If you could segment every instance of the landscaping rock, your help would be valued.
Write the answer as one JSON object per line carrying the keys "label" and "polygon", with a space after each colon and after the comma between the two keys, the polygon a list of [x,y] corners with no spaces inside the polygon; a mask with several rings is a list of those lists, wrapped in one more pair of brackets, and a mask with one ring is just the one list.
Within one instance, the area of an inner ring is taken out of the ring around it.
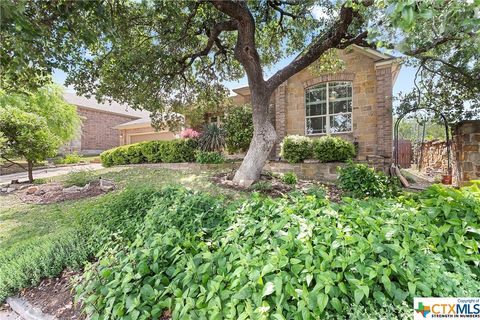
{"label": "landscaping rock", "polygon": [[83,191],[83,187],[73,186],[63,189],[63,192],[68,193],[78,193]]}
{"label": "landscaping rock", "polygon": [[19,185],[21,186],[17,189],[19,190],[23,190],[32,186],[28,184],[22,184],[24,185]]}
{"label": "landscaping rock", "polygon": [[34,195],[36,196],[40,196],[46,193],[45,192],[45,191],[41,189],[37,189],[39,190],[35,191]]}
{"label": "landscaping rock", "polygon": [[5,192],[8,193],[14,192],[16,189],[11,187],[8,187]]}
{"label": "landscaping rock", "polygon": [[105,192],[108,192],[114,189],[115,187],[113,181],[104,179],[101,179],[99,180],[100,184],[100,189]]}
{"label": "landscaping rock", "polygon": [[39,187],[37,186],[30,186],[29,188],[28,186],[26,193],[29,194],[35,194],[39,189]]}

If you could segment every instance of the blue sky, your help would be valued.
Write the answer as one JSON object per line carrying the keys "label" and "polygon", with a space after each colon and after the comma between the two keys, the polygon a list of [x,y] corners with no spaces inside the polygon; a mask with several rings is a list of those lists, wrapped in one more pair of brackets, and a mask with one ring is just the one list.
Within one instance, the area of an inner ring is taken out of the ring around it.
{"label": "blue sky", "polygon": [[[396,82],[394,86],[393,91],[394,96],[397,96],[399,92],[406,92],[410,91],[414,87],[413,82],[415,71],[415,69],[411,67],[403,66],[400,72]],[[63,71],[59,70],[54,70],[53,78],[55,82],[61,85],[64,85],[66,75]],[[247,85],[247,81],[246,78],[243,78],[238,81],[234,82],[226,82],[225,84],[230,90]],[[284,59],[278,63],[275,67],[268,70],[266,70],[266,76],[268,77],[272,75],[277,69],[281,68],[287,64],[291,59]],[[74,92],[72,88],[67,88],[67,91]]]}

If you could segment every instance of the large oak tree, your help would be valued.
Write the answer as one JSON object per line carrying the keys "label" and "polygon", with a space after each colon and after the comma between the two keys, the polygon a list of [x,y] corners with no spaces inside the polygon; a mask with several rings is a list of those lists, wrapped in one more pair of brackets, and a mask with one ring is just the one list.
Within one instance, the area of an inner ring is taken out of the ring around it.
{"label": "large oak tree", "polygon": [[[462,38],[473,39],[479,35],[475,25],[475,0],[453,5],[441,5],[445,1],[375,0],[351,0],[335,2],[323,0],[253,0],[123,1],[119,0],[87,1],[37,1],[17,1],[11,5],[3,4],[4,18],[2,22],[2,85],[15,89],[19,82],[31,85],[29,74],[40,76],[54,68],[60,68],[68,73],[67,84],[73,84],[77,92],[114,100],[152,111],[154,123],[160,126],[170,119],[164,115],[187,105],[203,105],[207,109],[221,103],[227,93],[222,83],[246,76],[250,88],[253,112],[254,136],[248,152],[234,179],[238,182],[247,183],[257,179],[276,140],[276,135],[268,113],[269,100],[275,89],[289,78],[310,65],[331,49],[342,49],[352,45],[373,46],[376,41],[387,47],[397,46],[404,53],[413,56],[424,55],[451,41],[452,31]],[[461,16],[448,31],[440,34],[429,33],[427,27],[435,16],[461,11]],[[285,57],[296,57],[266,80],[265,70]]]}

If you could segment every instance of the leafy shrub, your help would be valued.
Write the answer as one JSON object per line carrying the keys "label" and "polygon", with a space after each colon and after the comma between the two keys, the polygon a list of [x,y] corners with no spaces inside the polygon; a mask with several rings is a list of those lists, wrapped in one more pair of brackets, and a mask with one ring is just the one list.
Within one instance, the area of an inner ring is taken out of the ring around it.
{"label": "leafy shrub", "polygon": [[335,162],[337,161],[342,162],[346,161],[355,157],[355,148],[353,143],[337,137],[325,136],[320,138],[313,141],[313,151],[315,158],[322,162]]}
{"label": "leafy shrub", "polygon": [[100,155],[102,163],[106,168],[113,165],[123,165],[149,162],[150,163],[156,163],[191,162],[195,160],[195,152],[197,148],[197,141],[193,139],[176,139],[169,141],[151,141],[122,146],[105,151]]}
{"label": "leafy shrub", "polygon": [[257,191],[262,191],[271,190],[272,188],[272,183],[268,181],[259,181],[251,185],[251,189]]}
{"label": "leafy shrub", "polygon": [[191,128],[188,128],[184,130],[180,133],[181,138],[188,139],[186,138],[190,138],[195,139],[193,138],[198,138],[200,134],[198,132]]}
{"label": "leafy shrub", "polygon": [[72,171],[67,174],[64,182],[64,186],[66,187],[77,186],[82,187],[95,180],[93,172],[90,170],[74,170],[76,171]]}
{"label": "leafy shrub", "polygon": [[339,187],[353,196],[358,198],[371,197],[391,197],[396,195],[399,191],[398,182],[394,179],[389,177],[384,173],[368,166],[364,164],[356,164],[350,161],[344,168],[338,166],[337,170],[339,173]]}
{"label": "leafy shrub", "polygon": [[223,154],[219,152],[210,152],[202,151],[198,150],[196,154],[196,161],[197,163],[206,164],[220,164],[225,162],[225,160]]}
{"label": "leafy shrub", "polygon": [[322,199],[326,198],[327,192],[326,188],[322,186],[317,185],[313,185],[304,191],[305,194],[308,195],[313,196],[319,199]]}
{"label": "leafy shrub", "polygon": [[67,154],[63,160],[63,164],[75,164],[80,162],[82,158],[81,157],[81,156],[76,153],[70,153],[72,154]]}
{"label": "leafy shrub", "polygon": [[287,184],[291,185],[295,185],[298,181],[297,175],[293,172],[286,172],[288,173],[284,173],[282,177],[282,181]]}
{"label": "leafy shrub", "polygon": [[282,142],[281,147],[281,151],[280,156],[284,159],[291,163],[297,163],[307,159],[311,158],[313,154],[313,148],[312,139],[304,136],[295,135],[291,135],[285,137]]}
{"label": "leafy shrub", "polygon": [[81,156],[74,152],[75,153],[68,154],[64,157],[58,157],[53,160],[53,163],[56,164],[74,164],[78,163],[82,160]]}
{"label": "leafy shrub", "polygon": [[375,319],[380,318],[403,319],[414,296],[468,296],[477,294],[480,286],[472,261],[478,261],[478,237],[467,230],[479,228],[480,204],[480,190],[450,190],[437,186],[426,192],[409,198],[360,200],[350,199],[340,204],[332,204],[325,200],[307,197],[273,199],[256,197],[240,203],[226,204],[222,199],[178,189],[164,200],[163,195],[147,213],[134,241],[126,245],[120,245],[114,240],[105,244],[101,262],[88,267],[81,285],[77,287],[77,295],[93,318],[159,318],[165,310],[171,310],[173,319],[205,318],[210,319],[251,319],[255,318],[302,319]]}
{"label": "leafy shrub", "polygon": [[231,154],[239,151],[247,151],[253,136],[253,119],[251,106],[246,105],[231,108],[225,118],[223,126],[226,134],[226,147]]}
{"label": "leafy shrub", "polygon": [[211,151],[209,152],[220,151],[224,149],[225,143],[225,133],[223,129],[219,127],[215,124],[208,124],[204,126],[203,131],[199,139],[199,146],[200,150],[205,151]]}

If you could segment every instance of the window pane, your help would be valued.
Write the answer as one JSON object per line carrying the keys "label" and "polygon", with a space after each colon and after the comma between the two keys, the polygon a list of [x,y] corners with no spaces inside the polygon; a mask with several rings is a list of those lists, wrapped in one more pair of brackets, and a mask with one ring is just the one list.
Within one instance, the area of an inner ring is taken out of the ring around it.
{"label": "window pane", "polygon": [[311,134],[326,133],[326,117],[317,117],[313,118],[307,118],[306,121],[306,125],[307,134]]}
{"label": "window pane", "polygon": [[352,123],[351,114],[340,114],[338,115],[330,116],[330,132],[333,133],[351,131],[352,127]]}
{"label": "window pane", "polygon": [[309,103],[317,102],[326,101],[326,85],[321,85],[308,90],[306,96],[306,102]]}
{"label": "window pane", "polygon": [[329,100],[333,100],[337,98],[351,98],[352,96],[352,88],[351,83],[345,82],[341,82],[339,83],[330,83],[329,86]]}
{"label": "window pane", "polygon": [[341,101],[333,101],[335,102],[330,101],[329,108],[329,113],[332,114],[339,113],[352,112],[352,100],[345,100]]}
{"label": "window pane", "polygon": [[324,115],[326,114],[326,103],[318,103],[320,104],[315,104],[307,105],[306,108],[306,114],[307,116]]}

